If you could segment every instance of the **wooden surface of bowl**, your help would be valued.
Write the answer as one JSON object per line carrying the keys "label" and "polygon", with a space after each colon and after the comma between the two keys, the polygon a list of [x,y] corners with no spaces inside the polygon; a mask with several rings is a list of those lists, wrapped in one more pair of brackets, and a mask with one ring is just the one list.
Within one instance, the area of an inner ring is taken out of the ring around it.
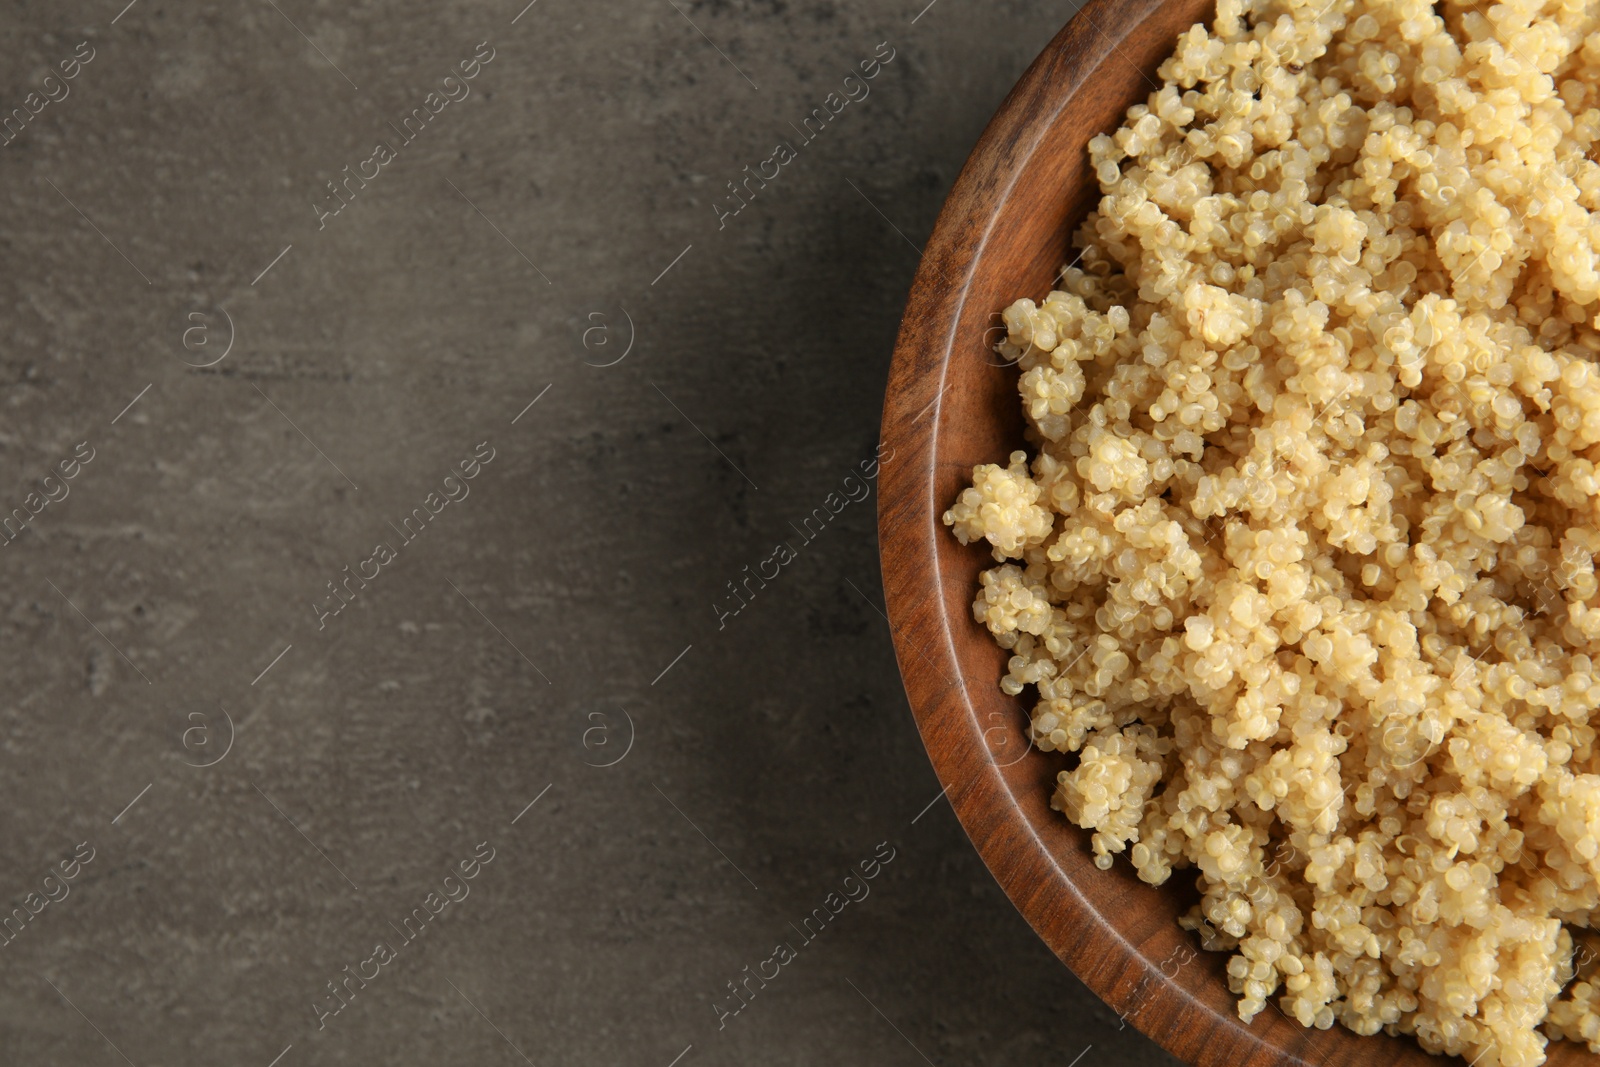
{"label": "wooden surface of bowl", "polygon": [[[970,614],[980,571],[995,565],[985,546],[960,546],[940,520],[980,462],[999,462],[1023,444],[1016,372],[991,351],[999,312],[1020,296],[1042,299],[1071,252],[1071,231],[1099,198],[1086,149],[1090,137],[1119,127],[1126,108],[1145,99],[1181,31],[1211,16],[1214,0],[1091,0],[1035,61],[985,131],[943,207],[914,282],[894,355],[884,412],[879,528],[886,599],[900,670],[929,756],[960,821],[1005,892],[1051,949],[1111,1008],[1184,1061],[1199,1065],[1439,1065],[1410,1039],[1305,1029],[1271,1006],[1245,1025],[1226,986],[1225,953],[1206,953],[1176,919],[1196,898],[1191,873],[1179,872],[1162,888],[1141,883],[1123,858],[1108,872],[1094,867],[1086,834],[1049,807],[1048,798],[1064,759],[1029,748],[1026,731],[1028,705],[999,691],[1006,655]],[[1549,1062],[1563,1065],[1589,1059],[1581,1047],[1556,1042]]]}

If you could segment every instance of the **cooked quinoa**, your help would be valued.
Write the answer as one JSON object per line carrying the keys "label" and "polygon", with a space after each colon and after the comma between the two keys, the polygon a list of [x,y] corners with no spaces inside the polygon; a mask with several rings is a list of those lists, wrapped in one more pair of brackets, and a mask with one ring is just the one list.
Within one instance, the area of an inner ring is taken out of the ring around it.
{"label": "cooked quinoa", "polygon": [[1600,978],[1585,939],[1600,902],[1600,755],[1591,716],[1600,700],[1600,272],[1600,1],[1220,0],[1213,28],[1192,27],[1159,72],[1163,85],[1089,150],[1103,197],[1078,234],[1079,257],[1042,304],[1020,299],[1007,310],[1001,354],[1018,363],[1029,450],[980,468],[944,519],[963,543],[986,539],[1000,565],[984,574],[973,613],[1012,654],[1003,690],[1036,690],[1031,736],[1043,751],[1066,753],[1052,804],[1088,831],[1098,867],[1123,854],[1147,883],[1194,868],[1203,900],[1184,920],[1206,948],[1233,953],[1226,970],[1245,1020],[1274,1002],[1303,1025],[1412,1033],[1428,1051],[1464,1054],[1480,1067],[1538,1065],[1552,1036],[1600,1045]]}

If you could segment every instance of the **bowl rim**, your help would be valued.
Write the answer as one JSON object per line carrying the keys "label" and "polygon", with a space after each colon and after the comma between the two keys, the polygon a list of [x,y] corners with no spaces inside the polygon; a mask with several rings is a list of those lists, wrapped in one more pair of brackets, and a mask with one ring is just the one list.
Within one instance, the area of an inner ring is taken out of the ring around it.
{"label": "bowl rim", "polygon": [[[940,520],[948,501],[936,499],[941,421],[957,330],[1002,205],[1013,193],[1022,167],[1103,62],[1165,0],[1087,0],[1029,67],[985,128],[940,211],[913,282],[896,343],[885,396],[880,450],[895,458],[880,470],[878,521],[885,603],[898,664],[920,735],[953,810],[988,868],[1033,929],[1085,985],[1114,1009],[1139,1009],[1125,1017],[1167,1051],[1195,1065],[1326,1064],[1266,1039],[1231,1012],[1223,1013],[1166,976],[1130,999],[1124,979],[1131,973],[1148,972],[1153,964],[1076,885],[1032,822],[1018,818],[1014,787],[986,750],[949,614],[940,607],[944,597],[938,539],[952,537]],[[1095,941],[1057,936],[1064,919],[1069,926],[1089,926],[1109,936]],[[1321,1045],[1313,1030],[1304,1045]]]}

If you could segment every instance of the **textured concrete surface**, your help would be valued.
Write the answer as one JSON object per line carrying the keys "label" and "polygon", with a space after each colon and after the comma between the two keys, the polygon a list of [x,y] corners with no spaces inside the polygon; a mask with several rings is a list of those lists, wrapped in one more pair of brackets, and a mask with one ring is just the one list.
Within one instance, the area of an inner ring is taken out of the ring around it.
{"label": "textured concrete surface", "polygon": [[[839,1064],[1154,1064],[1167,1059],[1084,991],[1013,913],[943,803],[909,717],[882,619],[870,495],[803,536],[793,526],[830,496],[865,491],[897,314],[937,208],[983,123],[1072,6],[1032,0],[633,0],[462,2],[55,0],[9,4],[0,31],[0,114],[19,107],[0,150],[5,341],[0,350],[0,510],[21,533],[0,537],[4,687],[0,691],[0,897],[29,916],[0,948],[0,1062],[8,1064]],[[866,62],[874,77],[809,144],[797,127]],[[744,1007],[729,990],[749,969],[779,973]],[[764,563],[780,575],[737,601],[728,586]],[[808,942],[801,919],[833,901],[841,912]],[[747,165],[777,176],[731,199]]]}

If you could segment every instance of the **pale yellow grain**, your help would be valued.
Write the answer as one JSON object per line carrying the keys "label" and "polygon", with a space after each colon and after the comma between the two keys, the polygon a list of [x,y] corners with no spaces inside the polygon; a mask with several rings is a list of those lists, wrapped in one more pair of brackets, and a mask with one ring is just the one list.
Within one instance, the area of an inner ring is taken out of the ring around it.
{"label": "pale yellow grain", "polygon": [[944,517],[962,543],[984,540],[1001,565],[985,574],[973,614],[1011,654],[1002,688],[1037,693],[1031,731],[1040,749],[1067,754],[1052,803],[1087,831],[1099,867],[1122,855],[1152,884],[1189,868],[1202,899],[1184,921],[1205,948],[1232,953],[1225,972],[1247,1020],[1273,1000],[1302,1025],[1413,1034],[1423,1047],[1489,1067],[1538,1065],[1552,1037],[1600,1045],[1600,953],[1575,951],[1600,906],[1600,671],[1600,164],[1600,0],[1332,0],[1220,0],[1214,25],[1186,31],[1160,73],[1163,85],[1088,151],[1103,196],[1077,235],[1082,254],[1042,303],[1021,299],[1006,310],[1000,355],[1017,362],[1030,450],[980,468]]}

